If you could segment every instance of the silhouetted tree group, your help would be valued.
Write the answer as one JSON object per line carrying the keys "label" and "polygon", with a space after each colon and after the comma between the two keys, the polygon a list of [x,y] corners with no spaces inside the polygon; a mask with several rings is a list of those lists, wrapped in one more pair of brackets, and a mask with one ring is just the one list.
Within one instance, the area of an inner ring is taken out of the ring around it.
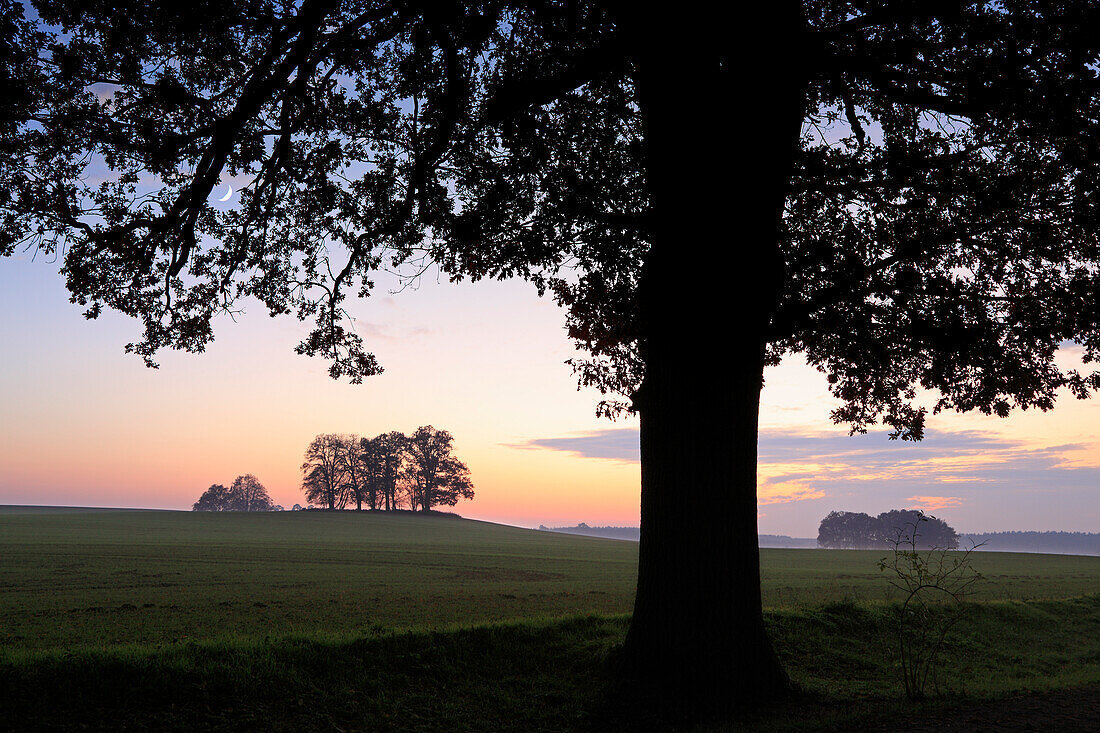
{"label": "silhouetted tree group", "polygon": [[835,549],[876,549],[892,547],[895,540],[907,545],[915,534],[916,548],[956,549],[959,545],[959,537],[956,531],[943,520],[916,510],[892,510],[873,517],[865,513],[838,511],[830,512],[819,525],[818,544],[821,548]]}
{"label": "silhouetted tree group", "polygon": [[394,430],[369,439],[355,435],[325,434],[316,436],[307,448],[302,466],[303,478],[302,487],[309,504],[332,510],[345,509],[354,503],[356,511],[364,509],[390,511],[402,508],[426,512],[439,505],[453,506],[461,499],[473,499],[474,491],[467,466],[453,455],[453,435],[428,425],[419,427],[411,436]]}
{"label": "silhouetted tree group", "polygon": [[193,511],[282,511],[283,507],[274,504],[262,483],[252,473],[236,477],[229,489],[220,484],[211,485],[193,505]]}

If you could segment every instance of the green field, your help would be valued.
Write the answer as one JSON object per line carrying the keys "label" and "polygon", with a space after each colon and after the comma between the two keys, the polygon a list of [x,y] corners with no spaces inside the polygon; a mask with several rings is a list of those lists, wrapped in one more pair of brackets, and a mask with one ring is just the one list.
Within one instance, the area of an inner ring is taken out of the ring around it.
{"label": "green field", "polygon": [[262,513],[104,512],[80,513],[0,513],[0,638],[14,648],[30,649],[275,635],[357,632],[374,628],[436,628],[504,620],[629,611],[632,598],[636,560],[636,544],[552,534],[454,518],[400,515],[305,512]]}
{"label": "green field", "polygon": [[[400,515],[304,512],[237,514],[137,511],[70,511],[25,509],[0,512],[0,640],[11,650],[323,633],[353,633],[371,629],[439,628],[499,621],[629,612],[633,598],[637,543],[547,533],[470,520]],[[780,609],[845,600],[882,601],[889,593],[876,564],[883,552],[769,549],[761,551],[765,606]],[[1100,558],[981,552],[973,560],[987,580],[979,586],[978,599],[1070,598],[1100,592]]]}
{"label": "green field", "polygon": [[[455,730],[479,716],[496,716],[486,730],[589,729],[608,651],[622,639],[633,597],[637,544],[550,533],[453,518],[310,512],[244,514],[8,508],[0,512],[0,689],[0,706],[25,723],[36,702],[49,699],[52,712],[40,725],[84,724],[113,728],[120,709],[141,728],[227,727]],[[1100,558],[980,552],[973,561],[986,580],[944,654],[958,690],[981,697],[1019,690],[1100,684]],[[876,563],[883,552],[763,549],[763,594],[776,647],[798,685],[815,695],[813,720],[853,719],[837,695],[877,700],[860,714],[898,704],[887,652],[892,605]],[[804,729],[806,720],[784,714],[768,725]],[[310,716],[311,701],[326,700],[331,716],[321,721]],[[450,687],[448,696],[423,696],[424,685]],[[65,690],[62,706],[50,690]]]}

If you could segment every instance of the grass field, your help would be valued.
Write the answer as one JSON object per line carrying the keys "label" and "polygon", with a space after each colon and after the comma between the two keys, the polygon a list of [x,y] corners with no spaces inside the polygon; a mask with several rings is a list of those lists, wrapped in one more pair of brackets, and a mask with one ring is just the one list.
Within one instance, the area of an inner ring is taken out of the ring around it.
{"label": "grass field", "polygon": [[[453,518],[295,512],[244,514],[133,511],[8,510],[0,513],[0,639],[9,650],[23,650],[320,633],[354,633],[374,629],[424,629],[512,620],[630,612],[638,554],[635,543],[548,533]],[[847,600],[883,601],[888,589],[875,563],[883,552],[768,549],[761,551],[765,606],[780,609]],[[984,599],[1057,599],[1100,592],[1100,557],[983,553],[973,559],[986,578],[977,597]]]}
{"label": "grass field", "polygon": [[[622,640],[633,595],[637,544],[541,532],[453,518],[315,513],[227,514],[8,508],[0,512],[0,724],[24,728],[46,706],[51,712],[36,723],[118,728],[120,712],[134,729],[208,727],[404,730],[569,730],[605,726],[593,722],[608,650]],[[767,619],[780,656],[811,702],[771,718],[764,727],[798,729],[879,714],[888,718],[901,708],[888,653],[892,608],[876,563],[881,551],[763,550],[762,569]],[[1100,558],[982,552],[973,562],[987,578],[980,593],[986,602],[969,606],[943,657],[955,692],[979,698],[1018,690],[1100,685]],[[838,701],[860,698],[859,710]]]}

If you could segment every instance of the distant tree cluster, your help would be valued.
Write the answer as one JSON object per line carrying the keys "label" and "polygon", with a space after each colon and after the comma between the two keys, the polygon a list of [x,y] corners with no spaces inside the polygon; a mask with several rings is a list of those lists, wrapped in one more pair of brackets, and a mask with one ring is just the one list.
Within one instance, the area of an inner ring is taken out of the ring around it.
{"label": "distant tree cluster", "polygon": [[193,511],[282,511],[283,507],[273,503],[266,489],[253,474],[245,474],[237,477],[229,488],[219,484],[211,485],[193,505]]}
{"label": "distant tree cluster", "polygon": [[895,509],[873,517],[864,513],[837,511],[830,512],[819,525],[818,544],[821,548],[835,549],[876,549],[892,547],[896,540],[909,545],[915,531],[915,544],[917,548],[956,549],[959,545],[959,535],[945,521],[926,514],[918,510],[901,510]]}
{"label": "distant tree cluster", "polygon": [[439,505],[453,506],[461,499],[473,499],[474,491],[467,466],[453,455],[453,435],[428,425],[419,427],[411,436],[393,430],[370,439],[355,435],[325,434],[316,436],[307,448],[301,469],[303,473],[302,488],[310,505],[332,510],[348,508],[391,511],[403,508],[426,512]]}

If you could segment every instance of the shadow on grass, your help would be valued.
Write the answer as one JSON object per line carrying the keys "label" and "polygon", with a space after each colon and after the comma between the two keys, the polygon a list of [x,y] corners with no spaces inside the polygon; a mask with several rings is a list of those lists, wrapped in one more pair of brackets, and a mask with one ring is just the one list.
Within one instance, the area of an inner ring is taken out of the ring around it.
{"label": "shadow on grass", "polygon": [[[592,730],[836,730],[879,727],[909,711],[901,696],[882,642],[896,608],[848,603],[768,614],[769,631],[799,691],[781,702],[726,713],[723,719],[686,724],[655,696],[630,694],[614,684],[608,657],[626,633],[626,617],[589,617],[431,632],[391,634],[382,631],[366,637],[292,638],[28,654],[0,653],[0,727],[23,730],[60,729],[161,730],[579,731]],[[964,684],[932,707],[948,709],[1024,689],[1100,684],[1100,655],[1096,642],[1100,596],[1062,601],[976,604],[969,607],[943,659]]]}

